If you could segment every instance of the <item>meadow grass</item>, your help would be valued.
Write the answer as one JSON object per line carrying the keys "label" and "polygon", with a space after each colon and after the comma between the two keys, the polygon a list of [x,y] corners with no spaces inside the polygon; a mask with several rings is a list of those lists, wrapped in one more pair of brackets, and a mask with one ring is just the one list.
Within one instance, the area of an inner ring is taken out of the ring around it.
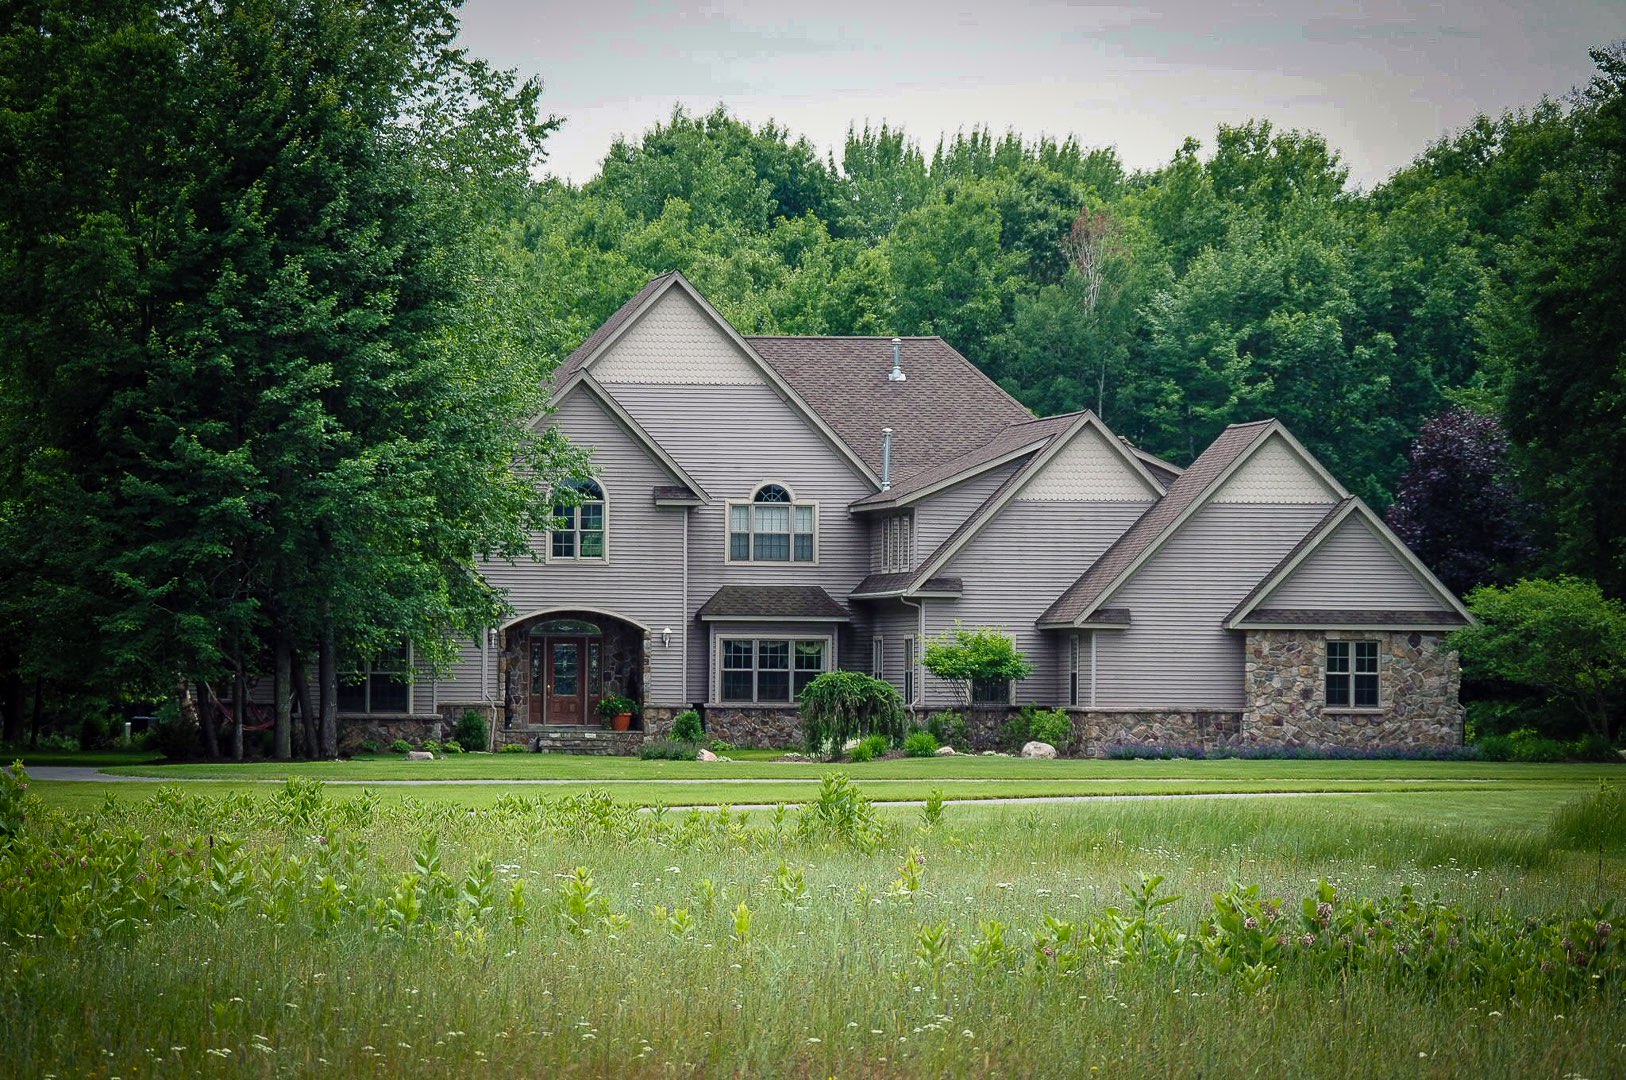
{"label": "meadow grass", "polygon": [[[16,888],[48,858],[0,874],[0,927],[6,928],[0,1035],[24,1074],[65,1076],[825,1075],[1612,1076],[1626,1053],[1626,1027],[1615,973],[1585,991],[1509,993],[1417,975],[1343,970],[1284,959],[1264,981],[1214,970],[1190,956],[1149,962],[1106,946],[1070,970],[1045,956],[1052,920],[1088,921],[1132,906],[1122,886],[1161,875],[1159,924],[1196,940],[1218,894],[1240,881],[1295,903],[1327,879],[1343,904],[1411,889],[1475,920],[1589,914],[1626,886],[1626,852],[1615,832],[1596,851],[1586,785],[1379,793],[1259,802],[1124,802],[946,807],[933,827],[918,808],[881,810],[871,832],[806,832],[798,814],[640,813],[599,798],[472,788],[328,789],[51,784],[15,843],[43,842],[61,858],[127,841],[171,892],[144,920],[55,934],[72,903]],[[344,890],[344,915],[320,919],[322,873]],[[490,858],[492,908],[478,916],[478,877]],[[270,871],[293,857],[309,870],[298,887]],[[99,803],[57,803],[66,789],[89,789]],[[518,926],[509,902],[516,885],[530,906]],[[51,917],[22,935],[14,931],[42,905]],[[1005,952],[990,947],[992,923],[1001,923]]]}

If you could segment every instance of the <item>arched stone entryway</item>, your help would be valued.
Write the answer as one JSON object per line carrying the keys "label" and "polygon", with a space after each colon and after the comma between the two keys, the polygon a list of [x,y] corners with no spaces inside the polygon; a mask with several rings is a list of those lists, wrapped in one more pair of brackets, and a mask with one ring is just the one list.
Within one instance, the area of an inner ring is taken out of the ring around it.
{"label": "arched stone entryway", "polygon": [[646,628],[615,614],[588,609],[574,608],[528,613],[503,629],[503,656],[505,703],[503,727],[517,729],[562,725],[597,727],[602,722],[595,709],[604,696],[621,694],[640,702],[647,675]]}

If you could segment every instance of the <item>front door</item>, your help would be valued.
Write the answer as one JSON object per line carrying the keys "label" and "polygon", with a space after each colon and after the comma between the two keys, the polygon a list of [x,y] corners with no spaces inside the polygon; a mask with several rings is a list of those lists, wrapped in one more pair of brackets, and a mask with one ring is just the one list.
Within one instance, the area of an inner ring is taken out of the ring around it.
{"label": "front door", "polygon": [[584,665],[585,648],[583,640],[550,638],[546,642],[546,655],[545,724],[582,724],[586,720]]}

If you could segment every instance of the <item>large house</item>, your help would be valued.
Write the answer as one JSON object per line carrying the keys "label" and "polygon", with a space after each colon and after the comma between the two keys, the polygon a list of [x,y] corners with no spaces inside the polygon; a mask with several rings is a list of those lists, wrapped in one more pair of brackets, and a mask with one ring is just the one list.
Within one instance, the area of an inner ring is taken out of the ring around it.
{"label": "large house", "polygon": [[450,717],[472,707],[492,716],[499,742],[531,741],[569,725],[600,726],[594,706],[612,692],[640,700],[644,733],[659,734],[683,708],[699,708],[712,734],[740,744],[787,745],[799,738],[796,698],[809,679],[834,668],[866,670],[893,683],[916,714],[953,705],[962,695],[922,670],[924,644],[957,625],[1005,631],[1036,668],[1028,680],[972,687],[978,731],[986,736],[1010,709],[1029,704],[1067,708],[1074,717],[1074,751],[1101,753],[1114,744],[1388,747],[1457,745],[1463,733],[1456,658],[1443,639],[1471,618],[1456,597],[1277,421],[1230,426],[1185,470],[1131,447],[1090,411],[1038,419],[938,337],[742,337],[680,273],[651,280],[567,358],[554,374],[550,423],[591,451],[598,474],[561,513],[562,528],[534,538],[539,560],[490,563],[484,572],[507,592],[515,615],[465,652],[446,679],[402,685],[411,663],[380,664],[348,695],[351,714]]}

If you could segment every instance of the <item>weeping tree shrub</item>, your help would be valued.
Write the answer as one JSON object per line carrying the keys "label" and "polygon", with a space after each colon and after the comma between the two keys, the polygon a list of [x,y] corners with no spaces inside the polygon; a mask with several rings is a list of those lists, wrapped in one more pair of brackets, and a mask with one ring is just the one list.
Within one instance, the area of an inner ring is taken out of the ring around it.
{"label": "weeping tree shrub", "polygon": [[888,682],[855,671],[832,671],[816,677],[803,689],[799,703],[808,753],[816,756],[828,747],[832,758],[839,755],[841,747],[850,739],[876,734],[884,736],[894,744],[903,738],[907,724],[903,703],[897,690]]}

